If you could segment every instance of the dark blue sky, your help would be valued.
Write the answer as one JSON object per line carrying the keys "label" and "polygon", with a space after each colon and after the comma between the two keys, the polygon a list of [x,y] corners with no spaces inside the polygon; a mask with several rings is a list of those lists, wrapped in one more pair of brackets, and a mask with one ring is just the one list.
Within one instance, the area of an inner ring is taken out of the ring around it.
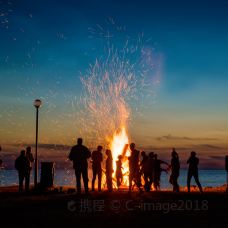
{"label": "dark blue sky", "polygon": [[[29,101],[37,97],[46,97],[49,103],[64,104],[55,110],[59,115],[64,109],[65,97],[72,93],[76,96],[80,94],[80,87],[79,72],[85,71],[88,67],[89,63],[94,62],[96,56],[100,55],[102,45],[100,39],[90,39],[89,28],[93,28],[98,25],[106,25],[107,18],[111,17],[120,25],[126,28],[126,33],[131,37],[137,37],[142,31],[146,37],[151,38],[152,45],[162,56],[162,75],[160,89],[157,99],[157,105],[146,118],[162,110],[169,115],[179,117],[181,112],[190,119],[198,115],[208,123],[213,122],[215,118],[224,121],[218,126],[227,126],[227,122],[225,117],[228,113],[227,103],[228,99],[228,28],[228,2],[219,0],[209,1],[198,0],[184,1],[161,0],[157,1],[96,0],[92,1],[62,0],[48,0],[42,1],[32,0],[0,0],[0,79],[1,83],[0,100],[1,109],[9,110],[13,107],[17,107],[18,103],[23,104],[27,113]],[[1,117],[0,121],[5,122],[8,114],[4,113]],[[211,134],[215,134],[215,129],[212,125],[210,129]],[[221,138],[227,134],[222,128]]]}
{"label": "dark blue sky", "polygon": [[[8,68],[16,70],[20,70],[21,66],[27,62],[36,64],[47,71],[53,68],[57,71],[60,68],[65,67],[68,74],[75,72],[83,64],[87,65],[90,60],[93,60],[93,56],[89,55],[85,57],[84,54],[94,47],[96,43],[88,39],[88,28],[96,26],[96,24],[103,24],[108,17],[112,17],[119,24],[125,26],[130,37],[142,32],[153,40],[165,57],[165,70],[172,75],[172,80],[168,80],[167,89],[177,92],[195,85],[199,79],[206,80],[226,80],[227,69],[226,65],[228,49],[228,32],[227,28],[228,16],[228,3],[225,1],[68,1],[24,1],[7,1],[3,0],[0,6],[2,11],[12,9],[8,16],[2,16],[1,19],[7,18],[8,22],[8,29],[3,28],[5,24],[1,24],[1,35],[0,40],[1,44],[1,72]],[[8,65],[4,62],[8,55]],[[49,69],[45,68],[48,64]],[[32,60],[27,56],[31,56]]]}

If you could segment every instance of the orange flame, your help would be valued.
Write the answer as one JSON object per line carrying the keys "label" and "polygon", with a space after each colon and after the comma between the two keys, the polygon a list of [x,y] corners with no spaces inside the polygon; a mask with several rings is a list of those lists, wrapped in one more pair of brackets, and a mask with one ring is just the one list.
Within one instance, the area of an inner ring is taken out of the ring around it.
{"label": "orange flame", "polygon": [[127,134],[126,129],[123,125],[121,128],[114,133],[113,138],[111,142],[110,146],[112,153],[113,159],[113,163],[114,175],[115,177],[116,165],[116,161],[118,160],[118,156],[121,155],[123,156],[122,164],[123,170],[122,168],[123,178],[123,182],[122,184],[126,186],[127,184],[128,186],[128,175],[123,175],[129,172],[128,161],[127,156],[131,155],[130,154],[129,148],[125,146],[128,145],[129,145],[129,139]]}

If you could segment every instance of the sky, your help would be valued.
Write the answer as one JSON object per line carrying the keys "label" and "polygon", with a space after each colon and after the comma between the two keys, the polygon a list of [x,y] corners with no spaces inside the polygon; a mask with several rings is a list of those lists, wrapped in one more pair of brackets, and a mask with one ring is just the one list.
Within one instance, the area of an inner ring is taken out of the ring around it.
{"label": "sky", "polygon": [[84,0],[30,0],[0,0],[0,130],[0,145],[33,144],[35,139],[35,112],[32,101],[37,98],[42,99],[43,104],[40,110],[40,144],[57,144],[72,145],[80,133],[79,112],[80,106],[74,106],[74,102],[82,95],[82,85],[79,77],[95,62],[96,57],[102,56],[104,41],[90,32],[93,28],[100,30],[100,27],[112,30],[114,42],[118,45],[120,38],[118,32],[111,29],[109,21],[113,21],[124,30],[125,34],[132,39],[137,38],[141,33],[150,40],[149,47],[153,52],[154,61],[159,63],[159,85],[150,89],[156,91],[152,98],[141,100],[137,102],[129,102],[129,106],[132,110],[128,126],[129,137],[141,148],[149,150],[160,148],[169,148],[176,147],[182,150],[196,150],[204,156],[223,156],[227,150],[228,123],[227,119],[228,109],[227,103],[228,99],[228,28],[228,2],[219,0],[209,1],[192,1],[162,0],[156,1],[136,0],[132,1],[124,0],[96,0],[92,1]]}

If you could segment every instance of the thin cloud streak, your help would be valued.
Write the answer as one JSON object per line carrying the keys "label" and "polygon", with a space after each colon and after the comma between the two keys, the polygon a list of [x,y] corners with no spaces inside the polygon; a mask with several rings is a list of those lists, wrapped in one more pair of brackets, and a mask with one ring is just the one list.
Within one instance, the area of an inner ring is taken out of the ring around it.
{"label": "thin cloud streak", "polygon": [[188,141],[217,141],[220,139],[216,138],[202,138],[198,137],[194,138],[195,137],[178,136],[174,136],[170,134],[169,135],[165,135],[160,137],[155,138],[159,141],[175,140]]}

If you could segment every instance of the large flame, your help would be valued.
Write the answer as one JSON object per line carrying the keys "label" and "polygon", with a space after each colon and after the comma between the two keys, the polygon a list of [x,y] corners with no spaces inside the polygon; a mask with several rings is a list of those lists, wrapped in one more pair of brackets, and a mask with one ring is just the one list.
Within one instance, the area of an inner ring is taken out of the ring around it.
{"label": "large flame", "polygon": [[105,145],[106,148],[111,149],[113,157],[113,168],[114,170],[113,177],[115,180],[116,162],[119,154],[123,156],[122,162],[123,186],[128,185],[128,179],[129,170],[128,157],[130,153],[129,148],[129,140],[126,128],[130,120],[130,115],[132,111],[131,106],[134,102],[139,103],[142,98],[143,102],[150,101],[154,97],[155,93],[154,89],[160,80],[159,79],[160,62],[156,61],[156,54],[152,51],[153,49],[145,38],[143,34],[137,38],[130,39],[128,34],[124,34],[125,32],[118,28],[112,20],[110,25],[117,35],[120,32],[121,39],[115,39],[119,35],[110,36],[110,29],[105,29],[98,25],[98,31],[92,29],[94,34],[99,35],[99,39],[104,45],[103,52],[97,56],[93,63],[91,63],[86,71],[81,75],[81,79],[83,91],[82,96],[80,97],[78,118],[75,119],[80,123],[80,134],[86,136],[90,143],[90,147],[94,149],[98,145]]}
{"label": "large flame", "polygon": [[126,130],[125,126],[122,126],[121,128],[114,133],[113,138],[111,142],[110,148],[111,148],[113,159],[113,164],[114,174],[115,176],[116,166],[116,161],[118,160],[118,156],[121,155],[123,156],[122,163],[122,167],[123,167],[122,171],[123,175],[123,185],[128,185],[128,175],[126,175],[129,171],[127,155],[128,157],[130,152],[128,147],[129,143],[129,139]]}

